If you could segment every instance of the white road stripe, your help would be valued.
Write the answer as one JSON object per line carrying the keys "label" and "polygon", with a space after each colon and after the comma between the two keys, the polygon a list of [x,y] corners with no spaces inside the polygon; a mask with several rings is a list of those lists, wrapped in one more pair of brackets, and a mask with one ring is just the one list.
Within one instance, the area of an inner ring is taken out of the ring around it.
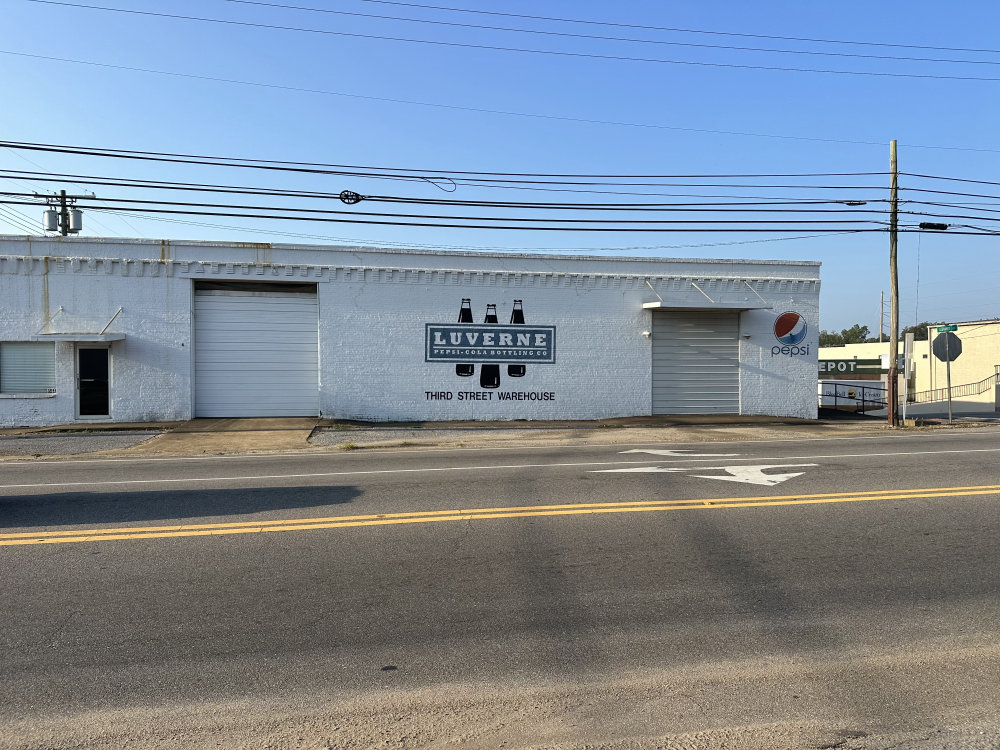
{"label": "white road stripe", "polygon": [[[353,457],[373,455],[416,455],[420,453],[455,453],[539,450],[572,450],[598,448],[614,448],[635,446],[692,445],[703,446],[707,444],[725,446],[744,444],[756,446],[790,442],[801,443],[868,440],[910,440],[956,438],[967,438],[971,435],[965,430],[953,432],[941,432],[913,434],[895,434],[877,433],[865,435],[807,438],[800,437],[764,440],[721,440],[708,443],[697,441],[649,441],[630,443],[596,443],[581,445],[524,444],[515,446],[467,447],[438,448],[414,446],[420,450],[401,450],[393,448],[364,448],[361,454],[355,453]],[[207,461],[281,459],[317,457],[345,457],[352,455],[331,450],[316,449],[311,451],[231,455],[143,457],[61,459],[49,460],[43,458],[24,460],[0,456],[0,468],[7,466],[48,466],[68,464]],[[976,433],[995,434],[999,429],[991,426],[977,428]],[[345,438],[349,437],[349,432],[344,432]],[[419,432],[415,431],[415,437],[419,437]]]}
{"label": "white road stripe", "polygon": [[[501,470],[514,470],[534,468],[567,468],[600,465],[647,465],[651,463],[666,464],[701,464],[719,460],[715,458],[666,461],[647,460],[643,461],[616,461],[569,463],[430,467],[409,469],[355,470],[332,472],[214,477],[67,482],[0,485],[0,489],[24,489],[58,487],[84,487],[222,482],[242,482],[254,480],[298,479],[350,476],[435,473]],[[907,452],[790,456],[766,459],[773,461],[790,461],[804,459],[841,459],[854,458],[867,459],[883,457],[956,454],[995,453],[1000,452],[1000,448],[935,451],[913,451]],[[762,456],[742,458],[730,459],[730,461],[760,461]]]}

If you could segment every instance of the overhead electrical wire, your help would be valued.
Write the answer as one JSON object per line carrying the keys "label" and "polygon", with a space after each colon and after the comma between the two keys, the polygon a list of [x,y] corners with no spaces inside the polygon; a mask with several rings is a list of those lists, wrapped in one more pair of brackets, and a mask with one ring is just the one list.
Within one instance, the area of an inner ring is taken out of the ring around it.
{"label": "overhead electrical wire", "polygon": [[[668,125],[664,124],[609,120],[467,106],[326,90],[195,74],[36,54],[0,49],[0,54],[55,62],[227,84],[318,95],[340,97],[379,102],[450,110],[464,112],[607,126],[662,130],[734,137],[758,138],[835,144],[885,147],[884,143],[880,141],[829,138],[788,134],[762,133]],[[976,153],[1000,153],[1000,149],[900,142],[910,148],[958,151]]]}
{"label": "overhead electrical wire", "polygon": [[331,163],[257,159],[253,158],[165,152],[17,141],[0,141],[0,147],[4,148],[120,158],[178,162],[214,166],[229,166],[271,168],[297,172],[301,171],[378,178],[421,178],[433,174],[436,178],[459,176],[470,179],[488,177],[535,178],[551,178],[564,177],[578,179],[588,178],[614,180],[620,179],[749,178],[800,178],[888,176],[886,171],[812,173],[726,173],[704,174],[610,173],[527,173],[388,167],[365,165],[348,165]]}
{"label": "overhead electrical wire", "polygon": [[856,76],[865,76],[912,79],[926,79],[992,82],[1000,81],[1000,77],[878,71],[866,71],[794,67],[686,60],[554,50],[539,49],[413,38],[257,23],[252,22],[117,8],[56,0],[28,0],[34,3],[160,18],[304,33],[455,48],[510,52],[581,59],[718,68]]}
{"label": "overhead electrical wire", "polygon": [[[849,199],[810,199],[696,202],[618,203],[581,203],[466,200],[377,195],[363,195],[362,200],[367,203],[396,203],[408,205],[424,205],[485,208],[515,208],[532,210],[613,211],[631,212],[640,211],[724,210],[762,207],[785,206],[793,212],[797,207],[884,203],[888,203],[888,199],[872,199],[865,201],[853,201]],[[158,182],[144,182],[79,175],[53,174],[45,176],[30,176],[18,173],[19,181],[31,181],[159,190],[166,191],[212,193],[326,200],[341,200],[338,193],[278,190],[187,183]],[[837,211],[856,212],[853,207]],[[4,177],[4,170],[0,170],[0,177]]]}
{"label": "overhead electrical wire", "polygon": [[406,2],[402,0],[362,0],[370,3],[471,14],[485,15],[577,24],[694,34],[713,35],[742,38],[747,38],[877,47],[985,53],[1000,53],[1000,49],[936,46],[850,40],[772,35],[741,32],[732,32],[639,24],[525,14]]}
{"label": "overhead electrical wire", "polygon": [[[301,208],[293,207],[206,203],[191,203],[176,201],[146,200],[125,198],[88,198],[74,195],[78,208],[87,208],[91,202],[127,203],[131,205],[152,206],[168,206],[186,208],[213,208],[284,212],[301,215],[305,218],[315,215],[418,219],[430,219],[446,221],[497,221],[535,223],[542,222],[557,224],[719,224],[834,224],[871,223],[869,219],[846,220],[832,219],[789,219],[773,218],[765,220],[747,219],[624,219],[487,216],[463,216],[432,214],[418,214]],[[776,213],[784,215],[792,212],[781,209],[771,209]],[[31,195],[6,193],[13,197],[36,197]],[[26,202],[21,205],[41,205],[33,202]],[[799,213],[813,213],[816,211],[802,211]],[[752,211],[756,214],[762,211]]]}
{"label": "overhead electrical wire", "polygon": [[996,181],[990,181],[965,178],[943,176],[904,172],[899,172],[899,176],[907,176],[925,179],[939,180],[956,182],[960,182],[996,186],[1000,186],[1000,182]]}
{"label": "overhead electrical wire", "polygon": [[[486,246],[465,244],[459,245],[452,245],[360,239],[252,228],[252,233],[351,243],[363,245],[373,244],[425,249],[506,252],[522,252],[526,251],[587,253],[608,252],[616,253],[641,250],[661,250],[759,244],[855,234],[866,230],[847,230],[831,234],[813,234],[705,243],[692,243],[680,245],[650,245],[638,246],[592,247],[522,247]],[[247,231],[247,227],[192,221],[160,216],[149,216],[108,209],[90,209],[104,214],[153,221],[239,231]]]}
{"label": "overhead electrical wire", "polygon": [[[800,197],[792,199],[787,196],[709,195],[697,193],[625,193],[629,195],[666,196],[689,198],[723,198],[728,200],[706,202],[608,203],[564,202],[494,201],[412,197],[368,194],[362,195],[364,201],[372,202],[452,206],[497,207],[564,210],[637,210],[648,207],[779,205],[797,206],[802,205],[849,205],[861,203],[888,203],[887,199],[870,197],[860,202],[856,196],[835,197]],[[339,199],[339,194],[322,191],[283,190],[199,183],[188,183],[99,177],[91,175],[76,175],[61,173],[32,173],[10,170],[0,170],[0,177],[6,172],[13,172],[18,177],[17,182],[32,181],[95,186],[104,185],[113,187],[237,194],[328,200]],[[619,194],[619,191],[586,191]]]}
{"label": "overhead electrical wire", "polygon": [[[876,220],[858,216],[870,214],[889,216],[887,209],[778,208],[686,207],[663,209],[657,213],[689,214],[707,212],[714,214],[736,213],[757,215],[766,214],[778,214],[782,216],[801,214],[852,214],[860,218],[844,221],[837,219],[788,219],[772,217],[765,220],[747,219],[656,219],[582,218],[419,214],[348,210],[315,209],[281,206],[270,206],[200,202],[196,203],[173,200],[151,200],[124,198],[74,196],[80,208],[87,208],[90,202],[123,203],[132,206],[168,206],[176,208],[202,208],[284,212],[299,215],[373,217],[399,219],[430,219],[444,221],[495,221],[529,223],[574,224],[611,224],[623,226],[641,225],[720,224],[820,224],[871,223]],[[1000,217],[962,214],[956,212],[940,213],[902,210],[897,213],[901,216],[919,216],[924,218],[961,219],[980,221],[1000,221]],[[39,197],[31,194],[4,192],[0,195],[23,198]]]}
{"label": "overhead electrical wire", "polygon": [[[141,212],[148,213],[282,220],[381,225],[386,226],[429,227],[460,229],[487,229],[544,231],[599,232],[763,232],[779,233],[793,231],[802,232],[800,227],[756,226],[760,224],[828,225],[835,224],[885,224],[872,221],[762,220],[730,221],[726,220],[706,221],[679,221],[675,224],[721,224],[726,226],[675,226],[665,227],[603,226],[599,227],[587,226],[510,225],[401,221],[386,221],[381,219],[319,216],[222,212],[207,212],[184,209],[141,208]],[[808,229],[812,232],[828,232],[843,231],[843,227],[831,228],[818,227]],[[32,202],[0,200],[0,205],[38,205]],[[97,209],[115,207],[96,204],[87,207]],[[752,225],[737,227],[729,226],[733,224]],[[567,220],[559,220],[552,223],[560,224]],[[501,217],[490,221],[505,221]],[[880,227],[869,231],[884,231]],[[659,224],[664,222],[649,222]]]}
{"label": "overhead electrical wire", "polygon": [[924,193],[962,197],[981,198],[1000,200],[1000,195],[982,194],[978,194],[950,191],[937,190],[928,188],[900,187],[899,190],[914,193]]}
{"label": "overhead electrical wire", "polygon": [[31,225],[28,217],[10,206],[0,206],[0,219],[9,225],[27,232],[30,234],[36,231],[37,227]]}
{"label": "overhead electrical wire", "polygon": [[[332,15],[442,26],[456,28],[506,32],[598,41],[606,41],[716,50],[756,52],[779,54],[837,57],[880,60],[983,65],[1000,65],[1000,60],[978,60],[891,55],[884,55],[818,50],[800,50],[704,43],[630,37],[624,37],[489,25],[368,13],[248,0],[225,0],[236,4],[319,13]],[[47,2],[47,0],[31,0],[37,2]]]}

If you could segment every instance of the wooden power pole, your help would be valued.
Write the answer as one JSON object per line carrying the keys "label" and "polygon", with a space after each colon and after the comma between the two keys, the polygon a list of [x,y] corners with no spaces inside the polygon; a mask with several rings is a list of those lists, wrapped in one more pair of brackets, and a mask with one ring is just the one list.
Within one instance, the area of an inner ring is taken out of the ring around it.
{"label": "wooden power pole", "polygon": [[899,308],[897,259],[898,209],[898,183],[897,142],[893,139],[890,143],[890,168],[891,172],[890,193],[890,303],[889,364],[887,380],[887,402],[888,422],[891,427],[898,426],[898,322]]}

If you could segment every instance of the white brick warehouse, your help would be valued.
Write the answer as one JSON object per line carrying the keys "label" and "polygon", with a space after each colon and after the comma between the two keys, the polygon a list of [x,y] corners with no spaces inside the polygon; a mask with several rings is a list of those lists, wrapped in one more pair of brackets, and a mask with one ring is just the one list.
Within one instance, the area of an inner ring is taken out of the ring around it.
{"label": "white brick warehouse", "polygon": [[[763,414],[815,418],[818,331],[819,263],[811,262],[613,258],[432,252],[363,248],[78,238],[0,237],[0,426],[102,421],[182,420],[198,415],[247,416],[294,413],[367,420],[586,419],[671,412]],[[462,299],[469,299],[472,322],[458,323]],[[495,305],[496,322],[486,323],[487,305]],[[524,323],[511,316],[519,299]]]}

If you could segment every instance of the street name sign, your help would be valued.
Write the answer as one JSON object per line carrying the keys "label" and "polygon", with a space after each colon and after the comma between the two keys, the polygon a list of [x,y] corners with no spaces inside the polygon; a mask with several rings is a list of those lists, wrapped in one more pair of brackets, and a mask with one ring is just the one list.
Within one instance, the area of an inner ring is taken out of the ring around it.
{"label": "street name sign", "polygon": [[939,333],[948,332],[952,332],[957,330],[958,326],[953,324],[954,325],[950,325],[940,326],[935,330]]}

